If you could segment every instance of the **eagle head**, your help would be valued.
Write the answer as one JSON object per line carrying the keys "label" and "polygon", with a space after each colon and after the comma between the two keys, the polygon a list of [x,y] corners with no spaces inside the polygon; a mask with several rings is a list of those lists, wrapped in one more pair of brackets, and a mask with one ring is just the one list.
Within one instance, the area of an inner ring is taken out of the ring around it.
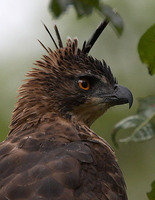
{"label": "eagle head", "polygon": [[67,40],[66,46],[63,45],[59,32],[55,25],[55,29],[58,40],[58,46],[46,26],[44,25],[57,49],[53,51],[49,48],[47,48],[40,42],[47,52],[49,54],[43,56],[42,60],[35,63],[37,67],[32,69],[27,75],[29,77],[26,81],[26,83],[21,86],[19,93],[20,98],[19,99],[15,110],[12,124],[18,122],[24,118],[27,120],[43,115],[48,112],[53,112],[67,119],[76,120],[89,126],[110,107],[116,105],[129,103],[129,107],[131,107],[133,100],[130,90],[125,87],[119,85],[112,73],[109,67],[104,60],[102,61],[95,59],[88,54],[91,48],[107,24],[105,20],[96,30],[88,42],[84,42],[82,49],[78,48],[78,38],[73,39],[69,38]]}

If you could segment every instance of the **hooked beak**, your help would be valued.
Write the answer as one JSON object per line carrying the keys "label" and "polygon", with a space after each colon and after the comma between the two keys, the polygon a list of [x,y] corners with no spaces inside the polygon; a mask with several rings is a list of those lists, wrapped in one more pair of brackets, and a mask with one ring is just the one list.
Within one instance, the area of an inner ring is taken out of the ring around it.
{"label": "hooked beak", "polygon": [[118,85],[116,89],[115,90],[115,91],[112,95],[108,97],[108,101],[109,99],[111,104],[112,102],[112,105],[117,105],[129,103],[129,109],[131,108],[133,101],[133,96],[129,89],[123,86]]}

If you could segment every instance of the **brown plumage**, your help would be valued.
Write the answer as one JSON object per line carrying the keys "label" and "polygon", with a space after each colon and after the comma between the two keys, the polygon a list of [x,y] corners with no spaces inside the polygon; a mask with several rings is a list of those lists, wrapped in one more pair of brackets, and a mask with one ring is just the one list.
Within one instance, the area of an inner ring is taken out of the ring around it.
{"label": "brown plumage", "polygon": [[[131,107],[132,101],[132,96],[129,90],[123,86],[119,86],[110,69],[105,63],[91,57],[88,53],[102,31],[107,24],[105,20],[98,28],[88,42],[84,42],[82,50],[79,49],[77,39],[68,39],[64,48],[57,27],[55,29],[58,40],[58,46],[56,43],[50,33],[49,33],[56,47],[55,51],[48,49],[41,43],[46,50],[48,54],[43,56],[42,60],[35,63],[37,67],[32,69],[27,75],[29,77],[19,90],[19,99],[14,110],[10,127],[10,131],[7,139],[0,144],[0,200],[20,200],[24,199],[35,200],[127,200],[126,188],[122,173],[117,163],[115,155],[112,149],[107,142],[93,132],[90,128],[91,124],[110,107],[119,104],[129,103]],[[46,30],[49,32],[46,26]]]}

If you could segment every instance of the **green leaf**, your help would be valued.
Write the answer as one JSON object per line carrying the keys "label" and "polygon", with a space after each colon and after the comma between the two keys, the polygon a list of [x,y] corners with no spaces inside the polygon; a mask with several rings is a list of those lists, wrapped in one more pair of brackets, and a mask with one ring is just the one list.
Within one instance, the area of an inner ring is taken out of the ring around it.
{"label": "green leaf", "polygon": [[119,140],[121,142],[128,142],[130,141],[139,142],[148,140],[154,137],[155,137],[155,96],[149,96],[151,97],[143,98],[139,98],[138,100],[140,105],[138,109],[137,114],[124,119],[115,125],[115,126],[112,133],[112,140],[115,146],[117,147],[118,145],[116,140],[116,136],[119,130],[123,130],[127,129],[132,128],[134,129],[132,133],[129,137]]}
{"label": "green leaf", "polygon": [[136,112],[140,113],[143,113],[144,115],[144,116],[148,117],[153,114],[155,113],[155,96],[148,96],[150,97],[142,98],[138,98],[139,106],[138,111]]}
{"label": "green leaf", "polygon": [[121,35],[123,30],[123,21],[119,14],[113,9],[109,6],[102,3],[101,4],[101,0],[92,0],[94,1],[86,0],[51,0],[49,6],[50,12],[52,12],[54,17],[58,18],[61,15],[68,9],[68,7],[72,5],[76,11],[78,18],[80,18],[84,16],[92,14],[92,13],[94,9],[96,10],[110,21],[116,31],[119,35]]}
{"label": "green leaf", "polygon": [[146,64],[147,64],[148,68],[150,74],[153,75],[155,72],[155,24],[149,28],[142,36],[139,41],[138,48],[139,55],[142,62]]}
{"label": "green leaf", "polygon": [[54,17],[59,17],[62,13],[66,11],[68,7],[71,3],[73,1],[69,0],[64,0],[66,1],[62,0],[52,0],[51,2],[50,0],[49,8],[52,13],[53,13]]}
{"label": "green leaf", "polygon": [[105,4],[101,4],[99,9],[103,15],[107,17],[108,19],[112,24],[115,29],[119,35],[121,35],[123,31],[124,25],[123,20],[119,14],[113,9],[109,6]]}
{"label": "green leaf", "polygon": [[116,124],[113,130],[112,135],[112,140],[115,146],[118,147],[118,145],[116,141],[116,134],[119,130],[124,129],[124,130],[130,128],[135,128],[136,126],[141,124],[142,120],[138,115],[133,115],[135,116],[131,116],[122,120],[118,123]]}
{"label": "green leaf", "polygon": [[90,15],[92,13],[93,9],[93,8],[97,8],[99,5],[99,0],[92,0],[94,1],[86,0],[51,0],[49,6],[50,11],[52,12],[54,17],[58,17],[65,12],[68,8],[68,7],[72,5],[75,9],[78,17],[82,17],[86,15]]}
{"label": "green leaf", "polygon": [[152,190],[151,188],[151,192],[147,193],[148,199],[151,200],[155,200],[155,181],[151,184]]}
{"label": "green leaf", "polygon": [[82,17],[86,15],[90,15],[92,13],[93,9],[93,5],[89,3],[91,2],[84,0],[85,1],[80,0],[78,1],[74,1],[74,5],[73,3],[75,9],[77,13],[78,18],[79,17]]}
{"label": "green leaf", "polygon": [[139,142],[151,139],[152,138],[155,136],[155,122],[154,124],[155,118],[155,114],[146,120],[141,121],[141,124],[138,126],[137,127],[133,132],[133,134],[131,136],[124,139],[121,139],[120,142],[128,142],[130,141]]}

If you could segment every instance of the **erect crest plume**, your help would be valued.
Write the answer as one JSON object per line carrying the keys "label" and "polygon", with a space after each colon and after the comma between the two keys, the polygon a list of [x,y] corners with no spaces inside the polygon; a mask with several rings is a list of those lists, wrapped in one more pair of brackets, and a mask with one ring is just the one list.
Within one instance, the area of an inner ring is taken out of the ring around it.
{"label": "erect crest plume", "polygon": [[[98,38],[107,25],[108,25],[109,21],[107,18],[102,22],[101,23],[94,32],[88,41],[86,43],[86,39],[84,42],[82,47],[82,51],[84,54],[88,54],[91,49]],[[61,48],[63,48],[63,45],[61,37],[59,33],[59,31],[56,25],[54,25],[55,33],[56,31],[56,35],[58,42],[58,46],[54,39],[52,35],[49,30],[45,24],[43,24],[45,28],[53,42],[56,48],[56,49]],[[40,40],[38,40],[45,50],[49,53],[49,50],[44,46]]]}
{"label": "erect crest plume", "polygon": [[109,23],[108,19],[105,19],[97,28],[90,38],[87,42],[85,40],[83,44],[82,52],[86,54],[89,53],[89,52],[100,35],[105,28],[108,24]]}

